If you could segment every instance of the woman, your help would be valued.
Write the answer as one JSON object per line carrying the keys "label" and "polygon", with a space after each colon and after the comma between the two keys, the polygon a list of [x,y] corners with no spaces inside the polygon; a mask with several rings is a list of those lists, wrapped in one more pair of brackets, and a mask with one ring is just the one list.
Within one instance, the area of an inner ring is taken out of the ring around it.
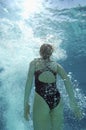
{"label": "woman", "polygon": [[56,86],[56,76],[59,75],[60,75],[64,82],[67,93],[68,93],[70,104],[75,114],[79,119],[80,115],[80,112],[74,97],[74,95],[70,81],[66,73],[62,67],[58,64],[51,60],[50,58],[53,52],[53,47],[49,44],[43,44],[40,48],[40,54],[41,58],[34,59],[30,64],[29,71],[28,75],[25,89],[24,106],[24,116],[27,121],[29,118],[30,107],[28,104],[28,100],[31,90],[33,81],[33,77],[35,77],[35,94],[33,108],[33,122],[34,130],[62,130],[63,128],[63,108],[61,95]]}

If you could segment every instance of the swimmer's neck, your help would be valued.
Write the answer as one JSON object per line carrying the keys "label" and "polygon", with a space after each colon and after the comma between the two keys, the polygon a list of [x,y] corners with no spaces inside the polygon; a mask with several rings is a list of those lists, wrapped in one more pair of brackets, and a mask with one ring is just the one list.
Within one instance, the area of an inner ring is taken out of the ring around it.
{"label": "swimmer's neck", "polygon": [[45,62],[50,62],[51,61],[50,58],[45,58],[47,59],[41,58],[40,59]]}

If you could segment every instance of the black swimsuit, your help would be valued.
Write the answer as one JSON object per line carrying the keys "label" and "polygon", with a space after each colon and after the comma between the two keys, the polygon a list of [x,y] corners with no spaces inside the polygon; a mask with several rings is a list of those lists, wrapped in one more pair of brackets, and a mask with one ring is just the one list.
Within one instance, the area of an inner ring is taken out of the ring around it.
{"label": "black swimsuit", "polygon": [[[50,83],[45,83],[40,81],[39,79],[39,75],[45,71],[44,69],[40,70],[35,71],[35,90],[42,98],[43,96],[43,98],[47,103],[50,109],[50,110],[57,106],[59,104],[60,100],[60,94],[57,88],[56,87],[56,82]],[[48,70],[49,71],[53,73],[56,79],[56,73],[54,72],[49,68],[47,68]]]}

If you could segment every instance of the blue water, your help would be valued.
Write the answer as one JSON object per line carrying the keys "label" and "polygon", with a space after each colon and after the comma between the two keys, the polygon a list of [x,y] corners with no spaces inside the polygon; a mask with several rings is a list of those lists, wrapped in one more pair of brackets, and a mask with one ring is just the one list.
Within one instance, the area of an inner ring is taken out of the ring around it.
{"label": "blue water", "polygon": [[[58,85],[59,83],[59,88],[63,96],[64,100],[64,111],[65,125],[64,130],[86,130],[86,93],[85,89],[86,85],[86,5],[86,1],[82,2],[82,4],[80,0],[78,2],[70,0],[55,0],[52,1],[36,0],[36,2],[30,3],[24,3],[27,1],[21,0],[13,0],[11,3],[11,0],[1,0],[0,3],[0,130],[33,130],[32,117],[32,109],[31,112],[31,116],[29,122],[26,122],[23,117],[23,109],[24,91],[27,74],[28,69],[30,61],[34,58],[39,56],[38,52],[41,44],[46,43],[50,43],[54,46],[55,50],[54,54],[54,60],[60,63],[65,69],[69,75],[72,82],[76,98],[79,105],[83,112],[83,117],[79,122],[75,119],[69,107],[67,96],[65,91],[63,82],[59,78]],[[30,102],[32,107],[34,88],[32,91]]]}

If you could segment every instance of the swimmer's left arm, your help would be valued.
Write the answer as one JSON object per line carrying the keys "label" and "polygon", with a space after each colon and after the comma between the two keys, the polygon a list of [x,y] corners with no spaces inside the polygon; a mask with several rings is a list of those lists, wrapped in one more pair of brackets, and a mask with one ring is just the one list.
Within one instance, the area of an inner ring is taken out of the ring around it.
{"label": "swimmer's left arm", "polygon": [[29,106],[30,107],[28,104],[28,101],[31,90],[32,86],[34,73],[34,67],[35,69],[34,64],[33,60],[30,64],[29,70],[26,83],[25,88],[24,102],[24,111],[25,115],[24,113],[26,119],[28,120],[29,108],[30,110]]}
{"label": "swimmer's left arm", "polygon": [[63,67],[58,64],[57,65],[57,71],[59,75],[60,75],[64,82],[65,86],[67,92],[69,97],[70,105],[72,108],[76,116],[79,118],[81,117],[81,113],[75,98],[73,90],[70,79],[69,78],[67,74],[63,68]]}

